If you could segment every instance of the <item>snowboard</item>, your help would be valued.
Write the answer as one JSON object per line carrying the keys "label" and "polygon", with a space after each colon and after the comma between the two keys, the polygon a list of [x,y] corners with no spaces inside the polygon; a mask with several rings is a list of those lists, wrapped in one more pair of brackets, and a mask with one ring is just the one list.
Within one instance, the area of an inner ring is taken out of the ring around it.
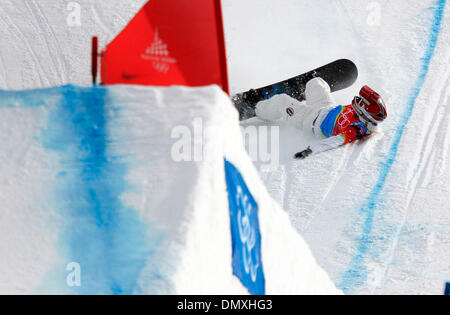
{"label": "snowboard", "polygon": [[252,89],[246,92],[237,94],[232,97],[232,101],[239,112],[240,120],[252,118],[256,115],[254,109],[257,103],[263,100],[267,100],[273,96],[284,93],[300,101],[305,100],[305,90],[307,82],[316,77],[322,77],[329,85],[332,92],[338,91],[346,88],[352,85],[356,80],[358,76],[358,71],[356,66],[351,60],[345,59],[340,59],[323,66],[305,73],[280,82],[256,89]]}

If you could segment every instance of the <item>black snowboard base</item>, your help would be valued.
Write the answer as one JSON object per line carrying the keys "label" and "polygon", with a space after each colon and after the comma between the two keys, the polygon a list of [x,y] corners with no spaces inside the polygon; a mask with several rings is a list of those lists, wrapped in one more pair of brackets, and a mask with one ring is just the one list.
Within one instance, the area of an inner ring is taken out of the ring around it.
{"label": "black snowboard base", "polygon": [[308,72],[280,82],[271,85],[256,89],[252,89],[246,92],[237,94],[232,97],[232,101],[239,112],[240,120],[248,119],[255,116],[255,107],[258,102],[268,99],[275,95],[282,94],[286,94],[300,101],[305,100],[305,90],[307,82],[316,77],[320,77],[328,83],[332,92],[338,91],[346,88],[350,86],[357,80],[358,74],[358,70],[355,64],[351,61],[347,59],[340,59]]}

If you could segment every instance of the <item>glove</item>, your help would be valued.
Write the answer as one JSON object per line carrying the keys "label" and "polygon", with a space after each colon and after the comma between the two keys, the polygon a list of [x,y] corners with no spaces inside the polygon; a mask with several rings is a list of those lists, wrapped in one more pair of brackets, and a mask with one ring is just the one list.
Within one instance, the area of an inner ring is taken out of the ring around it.
{"label": "glove", "polygon": [[356,122],[349,126],[355,129],[356,133],[356,139],[361,140],[367,133],[367,129],[364,123],[360,122]]}
{"label": "glove", "polygon": [[312,151],[309,146],[307,149],[301,152],[295,154],[295,159],[304,159],[311,154],[312,154]]}

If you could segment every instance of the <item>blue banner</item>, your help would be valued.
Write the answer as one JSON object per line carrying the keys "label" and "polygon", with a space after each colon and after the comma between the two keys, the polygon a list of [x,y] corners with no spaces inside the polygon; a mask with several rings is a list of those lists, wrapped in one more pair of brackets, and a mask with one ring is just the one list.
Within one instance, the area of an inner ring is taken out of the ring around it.
{"label": "blue banner", "polygon": [[229,201],[231,228],[232,244],[232,264],[233,272],[248,290],[250,294],[257,295],[265,295],[265,280],[263,270],[261,255],[261,240],[258,215],[258,206],[250,192],[240,173],[233,164],[225,160],[225,169],[226,179]]}
{"label": "blue banner", "polygon": [[446,283],[445,292],[444,294],[447,296],[450,296],[450,282],[448,283]]}

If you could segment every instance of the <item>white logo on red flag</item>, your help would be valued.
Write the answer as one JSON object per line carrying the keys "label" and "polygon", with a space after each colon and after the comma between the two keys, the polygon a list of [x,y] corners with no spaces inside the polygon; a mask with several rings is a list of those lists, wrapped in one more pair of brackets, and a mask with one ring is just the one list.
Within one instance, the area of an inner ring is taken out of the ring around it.
{"label": "white logo on red flag", "polygon": [[142,54],[142,59],[152,61],[153,68],[157,71],[163,73],[168,73],[171,65],[176,63],[178,61],[175,59],[170,57],[170,54],[168,49],[168,45],[159,37],[159,33],[157,28],[155,32],[155,37],[152,45],[147,48],[144,54]]}

